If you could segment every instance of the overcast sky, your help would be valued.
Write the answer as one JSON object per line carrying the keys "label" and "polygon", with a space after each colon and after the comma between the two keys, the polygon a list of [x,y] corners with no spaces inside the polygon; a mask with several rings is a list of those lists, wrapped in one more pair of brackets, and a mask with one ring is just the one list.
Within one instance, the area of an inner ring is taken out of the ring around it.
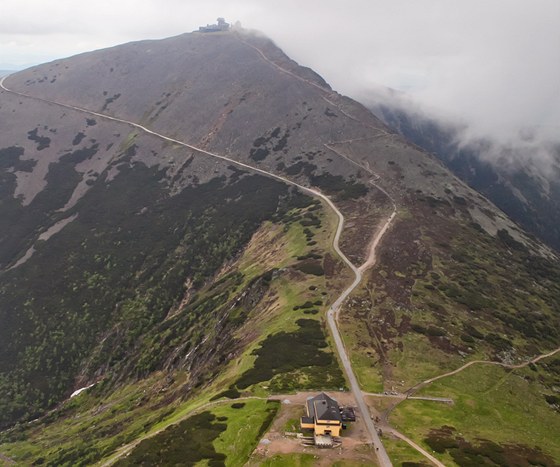
{"label": "overcast sky", "polygon": [[231,22],[238,20],[247,28],[259,29],[270,37],[295,60],[316,70],[338,91],[359,98],[374,86],[386,86],[406,92],[419,103],[441,113],[463,118],[477,135],[489,134],[504,141],[517,141],[522,128],[531,128],[539,139],[560,140],[560,0],[198,0],[91,0],[84,2],[73,0],[2,0],[0,15],[0,69],[17,69],[78,53],[134,40],[162,38],[197,29],[199,25],[214,22],[218,15]]}

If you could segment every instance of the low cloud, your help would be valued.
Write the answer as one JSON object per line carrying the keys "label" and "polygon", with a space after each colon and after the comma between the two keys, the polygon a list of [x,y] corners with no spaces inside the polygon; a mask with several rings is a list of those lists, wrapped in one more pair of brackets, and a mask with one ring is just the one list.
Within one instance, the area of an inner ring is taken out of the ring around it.
{"label": "low cloud", "polygon": [[366,98],[375,87],[388,87],[406,93],[416,105],[443,120],[462,122],[465,142],[488,137],[500,147],[526,148],[512,152],[538,154],[543,158],[549,157],[551,148],[560,141],[560,2],[556,0],[472,0],[460,2],[445,0],[349,0],[343,3],[338,0],[285,0],[279,3],[268,0],[124,0],[117,2],[106,0],[84,3],[67,0],[48,2],[41,0],[4,0],[0,26],[0,69],[9,65],[18,67],[132,40],[166,37],[190,31],[223,15],[230,21],[240,20],[246,27],[261,30],[297,61],[316,70],[338,91],[361,100]]}
{"label": "low cloud", "polygon": [[337,89],[360,100],[368,100],[374,89],[385,86],[406,94],[407,105],[442,121],[461,127],[461,143],[488,148],[482,154],[488,158],[541,162],[545,171],[553,158],[558,158],[560,138],[560,61],[557,56],[560,45],[560,2],[553,0],[506,0],[451,2],[443,0],[414,1],[383,1],[351,2],[333,15],[331,9],[318,9],[311,22],[297,17],[292,24],[297,33],[285,31],[268,24],[280,44],[293,57],[316,69]]}

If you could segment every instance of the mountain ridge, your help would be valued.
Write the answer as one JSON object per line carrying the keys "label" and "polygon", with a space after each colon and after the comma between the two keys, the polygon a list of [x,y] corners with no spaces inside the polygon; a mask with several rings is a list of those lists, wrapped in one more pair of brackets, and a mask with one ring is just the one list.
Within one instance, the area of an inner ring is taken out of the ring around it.
{"label": "mountain ridge", "polygon": [[[71,109],[54,110],[48,103],[25,104],[3,91],[0,111],[22,120],[3,124],[4,136],[17,150],[6,151],[10,163],[3,175],[13,190],[5,195],[15,213],[48,212],[52,227],[32,215],[20,248],[5,264],[11,264],[34,242],[41,248],[25,263],[1,275],[5,289],[11,275],[37,270],[37,262],[59,242],[74,242],[73,254],[89,265],[74,266],[72,288],[91,297],[105,293],[107,283],[119,276],[138,284],[140,293],[114,282],[127,293],[114,299],[108,327],[100,335],[104,336],[75,388],[103,375],[106,382],[90,389],[101,404],[133,377],[144,382],[164,367],[171,379],[167,386],[176,399],[196,397],[199,390],[217,394],[216,382],[228,391],[265,391],[259,386],[243,386],[234,367],[249,368],[282,338],[299,346],[298,339],[311,329],[321,333],[322,316],[310,307],[326,307],[325,298],[335,298],[349,277],[331,253],[328,241],[333,221],[320,205],[275,184],[223,163],[195,155],[196,149],[174,144],[180,140],[209,151],[217,151],[236,161],[323,191],[335,201],[348,220],[342,240],[342,250],[356,263],[366,262],[370,239],[392,210],[387,194],[397,203],[397,217],[381,247],[378,266],[367,274],[362,288],[353,294],[341,320],[353,362],[365,349],[353,346],[354,325],[364,323],[363,330],[372,330],[371,314],[385,319],[372,371],[359,366],[359,379],[381,370],[388,386],[402,368],[384,356],[406,347],[405,337],[423,347],[425,336],[441,366],[453,366],[463,357],[482,353],[498,358],[522,358],[559,339],[552,335],[538,344],[545,325],[554,329],[557,289],[544,293],[525,279],[526,262],[541,268],[543,284],[556,274],[550,252],[525,235],[498,210],[451,175],[435,159],[403,140],[358,104],[331,91],[307,70],[281,71],[286,58],[269,40],[264,43],[279,57],[280,66],[229,34],[210,36],[185,35],[167,41],[133,44],[133,61],[107,57],[101,87],[87,87],[89,94],[80,102],[84,57],[53,62],[9,77],[6,82],[26,93],[103,113],[154,129],[169,128],[168,141],[156,140],[121,123],[78,115]],[[162,45],[178,54],[192,38],[195,52],[189,52],[190,67],[168,71],[171,80],[162,80],[163,91],[150,84],[149,93],[136,92],[154,77],[133,66],[139,47]],[[340,370],[326,351],[304,347],[319,365],[314,368],[281,369],[269,384],[277,390],[317,386],[317,369],[324,365],[332,386],[340,383]],[[516,291],[499,306],[492,298],[504,283],[508,265],[520,274],[518,290],[539,295],[540,313]],[[67,456],[107,456],[115,450],[113,438],[96,434],[104,450],[67,448]],[[280,245],[271,259],[262,247],[251,253],[252,241],[275,230]],[[501,264],[484,263],[488,284],[479,272],[471,272],[470,262],[481,263],[467,239]],[[42,165],[47,185],[32,195],[20,186]],[[464,341],[479,315],[486,318],[488,341]],[[145,230],[146,234],[126,249],[137,270],[128,271],[112,245],[124,245]],[[221,230],[230,210],[253,227]],[[446,319],[454,314],[443,335],[432,334],[434,327],[418,320]],[[42,243],[35,239],[75,213],[76,217]],[[111,74],[125,70],[130,89],[122,90]],[[257,323],[267,322],[272,328],[258,332],[248,330],[248,316]],[[43,205],[44,190],[57,194],[55,203]],[[366,291],[375,290],[375,307],[368,311]],[[223,322],[222,340],[206,329]],[[189,273],[188,258],[194,246],[197,267]],[[268,382],[253,369],[242,377]],[[57,304],[70,316],[76,312],[64,305],[70,294]],[[107,244],[103,252],[92,244],[97,237]],[[358,337],[368,349],[370,336],[361,332]],[[525,308],[519,317],[508,299]],[[297,301],[283,287],[297,287]],[[68,75],[54,73],[54,68],[68,67]],[[196,243],[208,233],[212,235],[208,242]],[[36,110],[29,126],[28,109]],[[183,355],[196,357],[200,368]],[[245,219],[254,207],[255,220]],[[102,222],[104,209],[112,215]],[[126,55],[129,45],[116,52]],[[35,305],[23,304],[24,313]],[[30,316],[37,320],[37,308]]]}
{"label": "mountain ridge", "polygon": [[[226,98],[226,95],[218,91],[215,93],[221,95],[222,103],[218,105],[214,104],[215,109],[212,111],[213,117],[198,117],[200,104],[196,104],[197,117],[193,124],[188,123],[186,128],[179,129],[176,122],[185,121],[185,118],[177,117],[177,111],[172,111],[172,118],[163,118],[162,112],[168,112],[168,106],[160,100],[153,102],[148,100],[144,95],[146,93],[138,93],[132,88],[129,95],[136,97],[141,94],[140,102],[144,102],[142,108],[136,103],[136,119],[125,113],[119,117],[142,123],[147,120],[157,132],[159,125],[165,126],[167,130],[164,132],[171,137],[178,135],[184,140],[190,141],[198,147],[212,149],[212,139],[217,147],[222,147],[226,148],[226,152],[242,161],[253,161],[257,163],[257,166],[262,165],[266,166],[273,171],[277,171],[277,167],[269,163],[270,158],[259,156],[257,160],[253,159],[256,154],[260,154],[258,148],[252,144],[255,142],[260,142],[259,138],[273,140],[277,140],[276,147],[280,147],[279,142],[283,147],[283,151],[286,151],[288,139],[293,140],[295,135],[290,135],[289,125],[283,124],[282,127],[276,126],[279,122],[274,120],[267,123],[267,127],[262,125],[266,119],[262,113],[259,113],[259,117],[256,129],[252,127],[250,131],[245,127],[237,128],[235,123],[228,126],[228,121],[234,121],[250,119],[246,121],[256,122],[255,117],[246,111],[234,119],[229,118],[234,112],[239,111],[250,97],[243,97],[234,105],[235,111],[227,106],[231,104],[232,97]],[[125,49],[129,46],[134,46],[133,55],[138,61],[140,54],[137,48],[141,47],[154,55],[153,46],[158,43],[164,47],[164,50],[171,49],[173,54],[179,53],[187,47],[181,47],[177,44],[170,48],[167,44],[187,39],[194,39],[196,44],[207,42],[206,47],[217,47],[226,58],[226,62],[234,56],[238,61],[240,56],[233,54],[232,49],[248,57],[243,60],[251,60],[253,64],[259,49],[251,51],[250,48],[255,49],[255,45],[245,44],[250,50],[239,52],[237,40],[230,40],[238,38],[235,33],[219,33],[209,36],[192,33],[161,41],[137,42],[125,45]],[[339,111],[344,112],[344,106],[350,104],[352,111],[356,112],[357,117],[347,114],[342,113],[343,117],[350,120],[354,119],[356,129],[361,132],[353,135],[350,133],[346,134],[348,141],[350,141],[364,137],[363,130],[369,131],[375,128],[379,129],[381,137],[390,135],[390,131],[381,121],[376,118],[360,104],[356,102],[335,93],[329,93],[329,97],[335,100],[335,102],[339,107]],[[25,80],[25,85],[21,89],[15,88],[18,92],[38,88],[44,97],[56,97],[56,93],[61,91],[52,91],[57,82],[57,74],[50,75],[46,74],[43,77],[37,78],[38,71],[36,67],[18,75],[21,80]],[[120,93],[116,87],[111,91],[103,91],[103,96],[80,96],[81,99],[85,98],[85,102],[91,103],[86,108],[94,111],[105,108],[111,116],[110,107],[116,105],[126,98],[126,95]],[[304,114],[300,116],[300,112],[296,111],[292,118],[294,121],[292,131],[299,129],[303,136],[297,138],[293,145],[301,148],[302,153],[307,145],[304,141],[309,138],[305,131],[304,123],[307,118]],[[256,36],[247,35],[249,36],[241,36],[243,40],[251,39],[258,41],[264,41],[265,47],[273,50],[282,60],[293,66],[295,62],[291,61],[267,39],[262,39]],[[314,121],[313,124],[315,129],[320,125],[326,124],[325,129],[328,133],[330,124],[329,120],[334,118],[328,115],[328,97],[325,101],[325,95],[319,95],[320,102],[326,102],[327,106],[325,113],[321,118],[322,122]],[[73,80],[81,84],[88,84],[84,77],[90,74],[84,67],[77,63],[76,67],[79,73]],[[262,95],[256,102],[251,102],[251,108],[268,109],[274,107],[269,104],[264,103]],[[197,68],[199,62],[206,63],[205,55],[194,47],[195,53],[194,54],[196,61],[191,68]],[[54,73],[53,69],[61,67],[65,68],[61,61],[56,61],[48,64],[48,69],[50,73]],[[340,171],[341,165],[338,161],[336,168],[332,167],[328,167],[328,159],[323,158],[322,163],[332,172]],[[317,83],[311,82],[312,86],[318,85],[318,93],[330,92],[330,88],[323,89],[322,79]],[[349,156],[348,160],[357,167],[362,168],[366,162],[357,160]],[[218,77],[218,81],[217,86],[221,87],[220,73],[213,70],[211,72],[212,78]],[[327,133],[328,143],[341,144],[336,142],[335,135]],[[110,77],[118,69],[111,67],[109,63],[105,63],[105,67],[113,71],[105,74]],[[178,101],[175,105],[182,108],[189,108],[189,105],[184,103],[184,101]],[[307,77],[298,77],[298,79],[304,87],[311,83],[306,83]],[[90,61],[92,52],[77,56],[80,60],[87,56]],[[247,76],[238,82],[248,86],[251,80],[247,80]],[[235,96],[240,93],[234,89],[228,91],[229,95]],[[292,76],[283,72],[280,74],[286,74],[287,81],[293,83]],[[344,168],[340,175],[347,175],[352,172]],[[208,122],[217,122],[209,127],[208,124],[200,124],[201,121]],[[104,49],[114,52],[120,50],[118,46],[110,49]],[[189,138],[181,137],[181,132],[188,132]],[[278,136],[274,137],[269,136],[274,132],[271,130],[278,131]],[[309,150],[324,150],[324,146],[319,148],[313,147]],[[223,42],[230,43],[228,48],[222,47]],[[125,110],[130,111],[130,106],[125,103],[124,106]],[[262,154],[266,154],[271,148],[264,148]],[[182,78],[189,83],[189,76],[186,75]],[[512,229],[513,236],[517,235],[515,226]],[[274,109],[274,112],[283,113],[282,109]],[[70,98],[69,104],[72,105],[76,103]],[[258,85],[252,86],[251,84],[251,89],[258,89]],[[292,164],[297,163],[296,158],[292,158]],[[248,134],[240,139],[240,133]],[[346,127],[345,132],[353,131]],[[170,120],[174,123],[168,127]],[[160,69],[163,67],[155,66],[154,68]],[[176,79],[176,75],[173,75],[172,80]],[[186,92],[190,99],[192,95]],[[362,123],[364,117],[367,123]],[[209,107],[206,101],[204,106]],[[251,132],[253,136],[247,137]],[[212,42],[217,40],[217,45]],[[129,73],[127,68],[125,75]],[[116,95],[120,96],[113,100]],[[139,80],[144,81],[146,77]],[[240,39],[239,43],[244,44]],[[10,84],[9,77],[7,83]],[[62,87],[66,90],[66,85]],[[95,85],[91,87],[95,90]],[[268,92],[273,94],[273,90]],[[257,91],[252,91],[254,95]],[[155,100],[156,97],[149,98]],[[96,105],[94,99],[98,101]],[[223,139],[219,136],[223,134]],[[431,172],[436,172],[432,168]],[[110,61],[106,58],[105,62]],[[59,75],[58,80],[62,79]],[[227,108],[224,113],[224,107]],[[52,84],[53,79],[56,81]],[[198,94],[203,95],[200,91]],[[290,105],[294,105],[293,101]],[[196,126],[196,130],[192,129]],[[118,64],[118,57],[116,61]],[[293,95],[289,93],[286,95]],[[362,130],[359,129],[361,125]]]}
{"label": "mountain ridge", "polygon": [[[549,148],[550,161],[524,160],[522,152],[512,159],[506,148],[491,150],[496,144],[489,139],[461,143],[461,133],[463,129],[457,124],[443,122],[420,111],[407,109],[400,97],[389,94],[389,97],[380,97],[377,104],[372,104],[371,108],[374,113],[404,136],[425,150],[436,155],[449,169],[473,188],[486,196],[522,227],[556,250],[560,247],[560,234],[557,229],[559,214],[558,204],[559,192],[557,177],[559,173],[558,162],[560,155],[558,149]],[[485,154],[489,152],[495,155],[491,157]]]}

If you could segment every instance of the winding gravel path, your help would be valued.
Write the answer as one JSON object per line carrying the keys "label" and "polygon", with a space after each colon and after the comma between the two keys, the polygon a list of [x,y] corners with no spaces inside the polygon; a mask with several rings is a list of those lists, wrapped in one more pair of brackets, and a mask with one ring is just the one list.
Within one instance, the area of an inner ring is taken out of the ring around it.
{"label": "winding gravel path", "polygon": [[[393,466],[382,444],[372,420],[364,398],[354,373],[337,325],[337,317],[343,303],[359,284],[362,279],[362,269],[355,266],[344,254],[340,249],[339,243],[344,224],[344,216],[330,199],[318,190],[306,187],[284,177],[244,163],[219,154],[213,153],[176,139],[163,135],[137,123],[104,114],[83,108],[50,100],[11,90],[4,85],[5,77],[0,80],[0,88],[7,92],[20,96],[95,116],[127,125],[162,139],[187,148],[195,152],[216,158],[293,186],[322,200],[334,211],[338,219],[337,229],[333,241],[333,248],[349,268],[353,271],[355,278],[351,285],[347,287],[329,309],[327,313],[327,320],[333,335],[338,354],[348,378],[358,407],[369,433],[379,465],[383,467]],[[370,246],[370,258],[375,258],[375,250],[381,239],[386,232],[395,215],[394,211],[382,228],[377,234]],[[281,68],[269,60],[259,51],[265,60],[281,70],[316,87],[317,85]]]}
{"label": "winding gravel path", "polygon": [[475,364],[481,364],[499,366],[508,369],[519,369],[535,363],[545,358],[551,357],[560,351],[560,347],[547,353],[539,355],[528,361],[517,364],[508,364],[494,361],[476,360],[471,361],[458,368],[457,369],[431,378],[421,382],[412,387],[405,392],[409,396],[415,393],[427,385],[440,379],[455,375],[456,374]]}

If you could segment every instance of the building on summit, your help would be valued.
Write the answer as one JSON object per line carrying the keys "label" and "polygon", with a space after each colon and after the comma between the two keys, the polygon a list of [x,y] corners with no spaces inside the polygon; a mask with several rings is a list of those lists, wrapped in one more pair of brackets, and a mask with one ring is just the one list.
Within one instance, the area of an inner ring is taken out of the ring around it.
{"label": "building on summit", "polygon": [[217,24],[211,24],[213,25],[208,24],[205,26],[200,26],[199,28],[199,32],[213,32],[228,31],[230,28],[230,24],[225,21],[225,19],[221,17],[217,19]]}
{"label": "building on summit", "polygon": [[315,438],[325,436],[338,437],[342,428],[342,424],[341,411],[336,400],[333,399],[324,393],[322,393],[314,397],[308,399],[306,403],[306,411],[307,415],[301,418],[301,428],[313,430]]}

